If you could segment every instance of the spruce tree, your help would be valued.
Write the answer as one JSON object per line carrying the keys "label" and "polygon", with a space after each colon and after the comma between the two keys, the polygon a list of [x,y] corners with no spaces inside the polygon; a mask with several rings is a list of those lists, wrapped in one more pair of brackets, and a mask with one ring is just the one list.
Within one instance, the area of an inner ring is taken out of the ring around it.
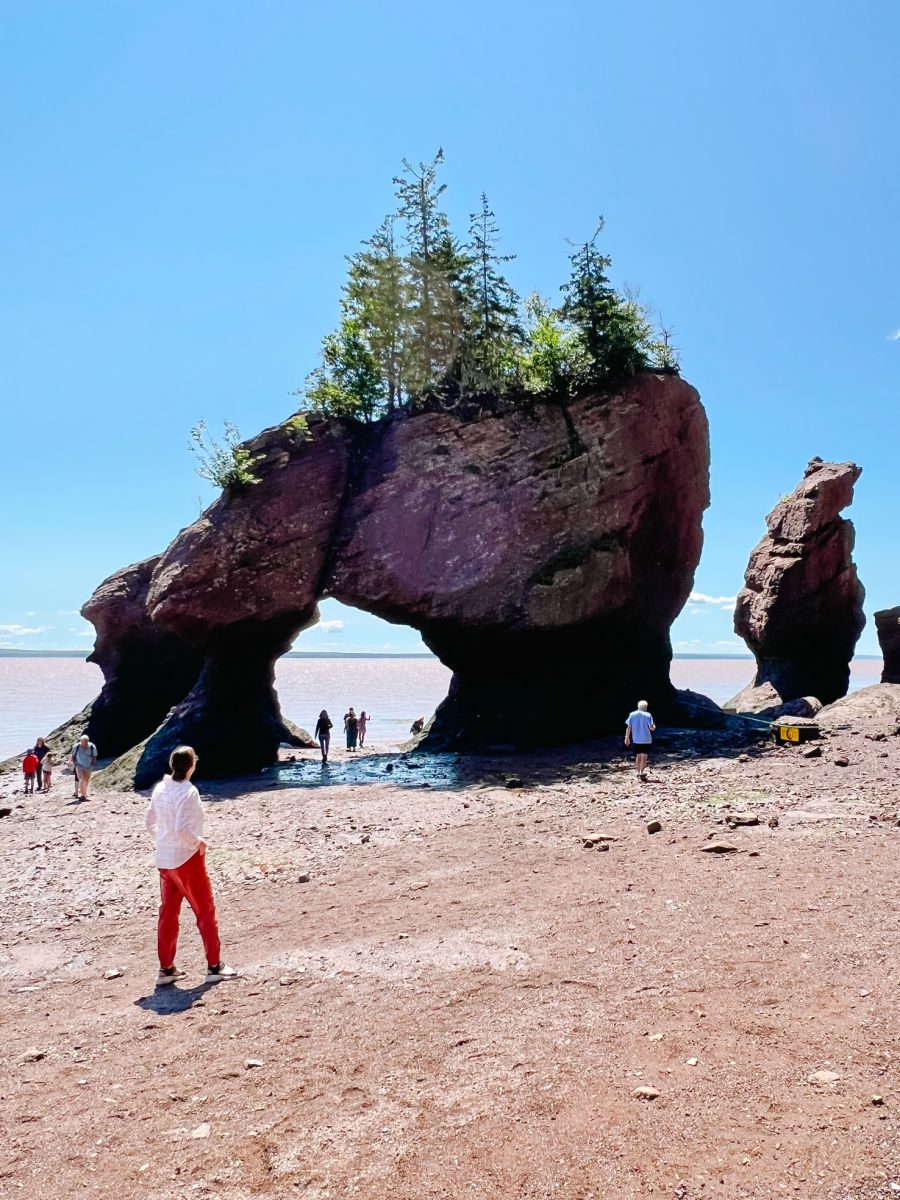
{"label": "spruce tree", "polygon": [[387,408],[392,409],[401,403],[403,391],[403,347],[408,289],[404,263],[397,251],[393,217],[388,215],[372,237],[363,243],[363,249],[348,259],[348,278],[341,303],[343,314],[353,316],[358,322],[372,355],[379,365],[384,385]]}
{"label": "spruce tree", "polygon": [[648,330],[645,311],[633,300],[621,296],[611,284],[607,275],[612,260],[598,250],[597,241],[604,227],[602,216],[591,238],[570,254],[571,272],[569,281],[561,286],[564,297],[559,314],[578,331],[589,359],[587,378],[579,382],[606,385],[615,384],[629,377],[646,364]]}
{"label": "spruce tree", "polygon": [[465,355],[479,384],[478,390],[496,390],[501,388],[514,368],[517,352],[523,343],[523,333],[519,317],[520,299],[502,273],[502,264],[512,261],[516,256],[499,253],[499,228],[486,194],[482,192],[480,209],[470,215],[469,246],[473,300]]}
{"label": "spruce tree", "polygon": [[407,333],[404,357],[409,391],[421,396],[441,384],[452,367],[452,356],[456,347],[452,335],[459,325],[452,286],[446,272],[455,261],[456,251],[449,233],[449,222],[439,203],[447,185],[437,182],[438,169],[445,158],[440,148],[432,161],[415,166],[403,159],[403,173],[393,179],[399,204],[398,214],[405,224],[407,249],[407,275],[409,294]]}

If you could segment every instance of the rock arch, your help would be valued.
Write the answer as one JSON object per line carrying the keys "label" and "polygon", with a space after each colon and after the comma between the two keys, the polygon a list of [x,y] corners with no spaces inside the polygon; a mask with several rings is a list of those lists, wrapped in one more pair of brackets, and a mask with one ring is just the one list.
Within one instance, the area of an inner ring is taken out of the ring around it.
{"label": "rock arch", "polygon": [[[464,419],[434,411],[363,427],[312,419],[308,438],[282,426],[267,430],[250,445],[261,457],[259,484],[220,498],[156,560],[125,570],[140,573],[140,596],[132,604],[132,636],[163,637],[173,655],[195,664],[194,678],[162,721],[143,730],[144,742],[128,751],[120,767],[139,787],[158,777],[169,748],[182,739],[196,745],[206,774],[232,774],[272,763],[279,742],[289,736],[272,686],[275,661],[301,630],[317,621],[317,601],[326,595],[420,631],[426,643],[454,673],[449,696],[439,709],[428,738],[434,748],[471,747],[499,742],[529,746],[578,740],[619,721],[639,692],[659,706],[671,700],[669,627],[689,594],[702,543],[701,519],[708,502],[708,434],[705,414],[695,389],[673,375],[643,373],[618,394]],[[148,667],[138,656],[107,679],[107,711],[143,686]],[[100,632],[113,600],[108,580],[84,608]]]}

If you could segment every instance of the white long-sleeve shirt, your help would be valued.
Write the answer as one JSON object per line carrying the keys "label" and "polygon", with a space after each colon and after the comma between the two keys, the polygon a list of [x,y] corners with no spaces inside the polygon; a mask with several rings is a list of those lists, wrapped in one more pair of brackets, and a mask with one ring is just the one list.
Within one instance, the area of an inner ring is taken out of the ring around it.
{"label": "white long-sleeve shirt", "polygon": [[154,787],[146,819],[146,827],[155,838],[156,846],[156,864],[158,868],[173,869],[181,866],[196,853],[203,839],[204,814],[197,789],[188,780],[176,781],[168,776]]}

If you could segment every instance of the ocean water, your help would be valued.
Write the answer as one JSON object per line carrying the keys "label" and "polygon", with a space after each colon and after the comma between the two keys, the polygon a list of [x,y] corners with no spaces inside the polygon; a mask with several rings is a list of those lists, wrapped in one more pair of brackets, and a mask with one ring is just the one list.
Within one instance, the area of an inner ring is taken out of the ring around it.
{"label": "ocean water", "polygon": [[[371,714],[367,743],[375,747],[392,747],[406,738],[412,721],[419,716],[428,717],[446,694],[451,674],[437,659],[421,658],[284,658],[277,663],[276,682],[284,715],[312,732],[320,709],[328,709],[339,736],[344,713],[350,705]],[[16,754],[81,709],[97,694],[103,680],[98,668],[79,659],[43,657],[0,657],[0,758]],[[675,658],[671,673],[675,685],[699,691],[721,704],[751,680],[753,663],[751,659]],[[881,672],[881,660],[856,660],[852,667],[851,689],[877,683]]]}

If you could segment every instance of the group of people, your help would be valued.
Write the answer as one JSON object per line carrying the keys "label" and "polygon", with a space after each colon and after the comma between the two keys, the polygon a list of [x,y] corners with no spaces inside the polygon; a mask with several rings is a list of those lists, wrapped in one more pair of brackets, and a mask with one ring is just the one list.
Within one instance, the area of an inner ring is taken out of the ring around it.
{"label": "group of people", "polygon": [[[48,793],[51,789],[53,772],[55,765],[54,757],[43,737],[38,737],[33,748],[27,751],[22,762],[24,781],[24,790],[26,795],[38,792]],[[85,733],[74,746],[71,755],[71,762],[75,776],[75,799],[87,800],[90,781],[97,759],[97,748]]]}
{"label": "group of people", "polygon": [[[238,973],[223,962],[215,903],[206,863],[206,843],[203,836],[204,814],[198,791],[191,781],[197,764],[196,753],[190,746],[179,746],[169,757],[169,771],[153,790],[145,824],[154,839],[160,886],[160,902],[157,930],[159,969],[156,986],[169,986],[184,976],[175,961],[181,906],[186,899],[195,916],[207,960],[206,983],[215,983],[236,978]],[[641,700],[625,722],[625,745],[633,751],[640,780],[646,779],[652,735],[656,727],[646,701]],[[26,793],[51,790],[54,760],[44,738],[38,738],[23,760]],[[97,760],[97,748],[85,733],[73,748],[71,758],[76,777],[76,797],[87,800],[91,776]],[[364,746],[369,715],[364,711],[357,716],[352,706],[343,718],[348,751]],[[326,710],[322,709],[314,732],[321,749],[323,763],[327,763],[332,723]]]}
{"label": "group of people", "polygon": [[[156,863],[160,879],[160,904],[157,928],[159,968],[157,986],[168,986],[185,975],[175,964],[180,909],[185,899],[193,911],[204,946],[207,962],[207,984],[236,978],[238,973],[223,962],[214,897],[206,865],[206,844],[203,834],[204,815],[197,788],[190,782],[197,765],[197,756],[190,746],[181,746],[170,755],[169,772],[153,791],[145,823],[156,842]],[[640,700],[625,722],[625,745],[632,750],[640,779],[645,781],[655,724],[646,701]],[[358,716],[351,707],[344,718],[348,751],[364,745],[367,716],[364,711]],[[323,763],[327,761],[332,723],[326,710],[321,711],[314,733],[321,747]]]}
{"label": "group of people", "polygon": [[[365,746],[365,742],[368,722],[372,717],[363,709],[358,716],[352,706],[343,717],[347,751],[352,751]],[[333,725],[327,711],[323,709],[320,714],[316,724],[314,736],[320,747],[323,765],[327,763],[329,753],[331,732]]]}

